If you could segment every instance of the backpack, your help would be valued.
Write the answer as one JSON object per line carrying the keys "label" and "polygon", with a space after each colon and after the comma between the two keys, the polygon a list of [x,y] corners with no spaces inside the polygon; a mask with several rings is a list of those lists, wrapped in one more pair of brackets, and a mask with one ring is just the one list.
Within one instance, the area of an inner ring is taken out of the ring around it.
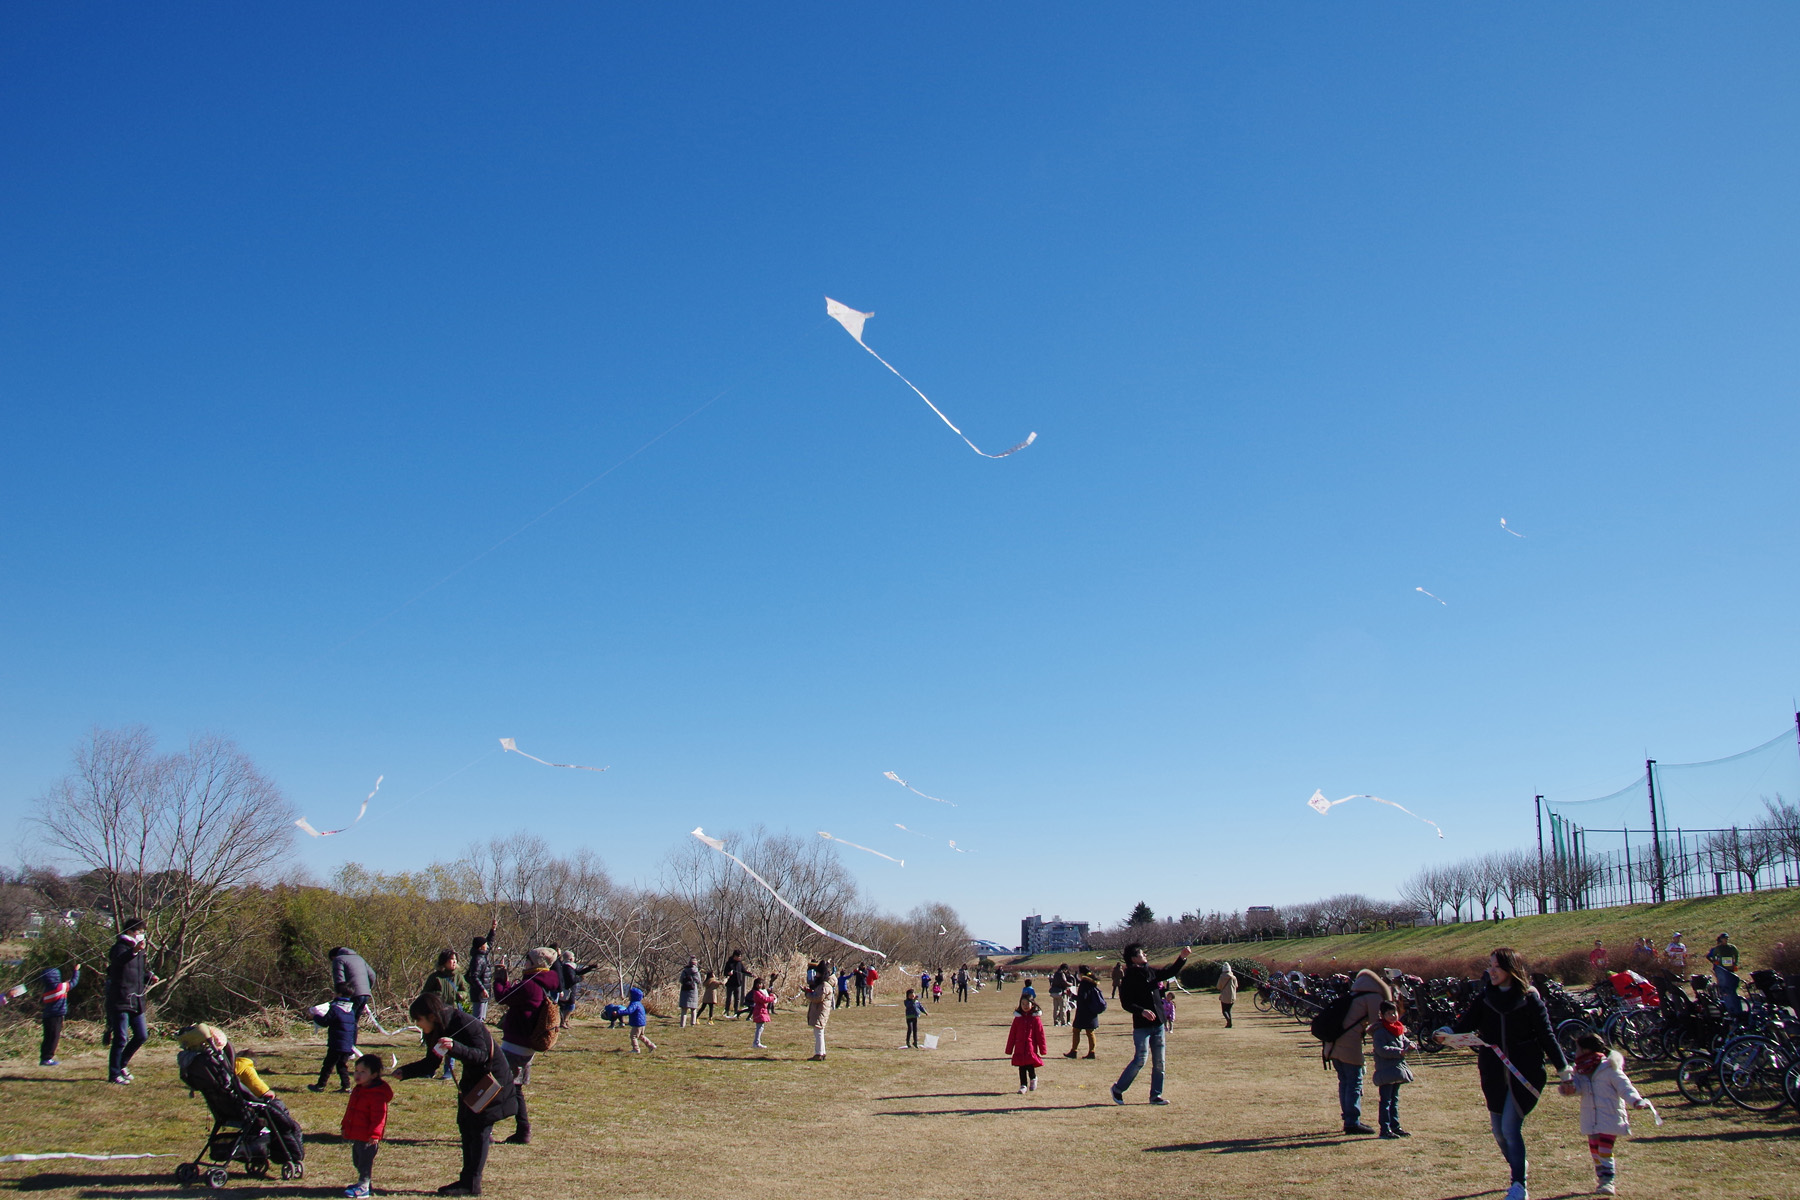
{"label": "backpack", "polygon": [[540,985],[539,989],[543,996],[543,1001],[529,1037],[528,1044],[533,1051],[541,1052],[552,1050],[560,1033],[560,1014],[551,994]]}
{"label": "backpack", "polygon": [[1313,1017],[1310,1026],[1311,1035],[1327,1047],[1344,1035],[1349,1011],[1356,998],[1354,994],[1344,993],[1323,1006]]}

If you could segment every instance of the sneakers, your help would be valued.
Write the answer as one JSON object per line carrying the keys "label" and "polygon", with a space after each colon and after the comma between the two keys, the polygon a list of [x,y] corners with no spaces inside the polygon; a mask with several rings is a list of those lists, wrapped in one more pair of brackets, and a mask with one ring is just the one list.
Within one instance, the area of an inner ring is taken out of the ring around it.
{"label": "sneakers", "polygon": [[1150,1098],[1148,1103],[1155,1106],[1169,1106],[1171,1102],[1160,1096]]}
{"label": "sneakers", "polygon": [[321,1093],[325,1091],[325,1085],[319,1084],[310,1084],[306,1086],[308,1091],[316,1093]]}
{"label": "sneakers", "polygon": [[473,1187],[460,1179],[437,1189],[437,1194],[447,1196],[479,1196],[481,1192],[479,1186]]}
{"label": "sneakers", "polygon": [[529,1131],[515,1131],[514,1133],[503,1140],[503,1144],[528,1145],[531,1140]]}
{"label": "sneakers", "polygon": [[1606,1181],[1598,1184],[1595,1189],[1595,1194],[1602,1195],[1615,1195],[1617,1190],[1614,1182],[1610,1181]]}
{"label": "sneakers", "polygon": [[1505,1194],[1504,1200],[1529,1200],[1526,1183],[1521,1182],[1513,1182]]}
{"label": "sneakers", "polygon": [[1397,1138],[1408,1138],[1412,1136],[1409,1132],[1396,1125],[1391,1127],[1390,1131],[1393,1136]]}
{"label": "sneakers", "polygon": [[1109,1090],[1112,1100],[1115,1105],[1124,1105],[1124,1099],[1121,1093],[1115,1087]]}
{"label": "sneakers", "polygon": [[1018,1088],[1018,1094],[1026,1094],[1027,1090],[1028,1090],[1026,1086],[1022,1085]]}
{"label": "sneakers", "polygon": [[1383,1140],[1390,1140],[1397,1139],[1399,1135],[1389,1129],[1383,1128],[1379,1133],[1379,1138]]}
{"label": "sneakers", "polygon": [[1035,1092],[1038,1087],[1038,1081],[1035,1077],[1029,1081],[1028,1088],[1030,1091]]}
{"label": "sneakers", "polygon": [[373,1195],[370,1184],[358,1183],[345,1188],[342,1194],[349,1200],[365,1200]]}
{"label": "sneakers", "polygon": [[54,1067],[62,1065],[57,1059],[52,1058],[39,1061],[41,1067]]}
{"label": "sneakers", "polygon": [[115,1085],[128,1085],[131,1081],[129,1077],[122,1073],[111,1075],[108,1082]]}
{"label": "sneakers", "polygon": [[1063,1055],[1066,1058],[1071,1059],[1075,1059],[1079,1056],[1076,1051],[1070,1051]]}
{"label": "sneakers", "polygon": [[[1361,1122],[1347,1122],[1342,1129],[1345,1134],[1366,1135],[1376,1133],[1374,1129]],[[1509,1196],[1508,1200],[1513,1200]]]}

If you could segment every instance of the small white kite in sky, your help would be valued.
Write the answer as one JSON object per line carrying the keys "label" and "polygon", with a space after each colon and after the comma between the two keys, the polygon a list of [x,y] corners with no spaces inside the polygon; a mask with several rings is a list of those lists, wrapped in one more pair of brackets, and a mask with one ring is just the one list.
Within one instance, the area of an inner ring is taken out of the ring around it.
{"label": "small white kite in sky", "polygon": [[856,310],[826,296],[827,314],[843,327],[861,346],[899,378],[912,390],[977,454],[992,459],[1004,458],[1032,444],[1038,435],[1032,431],[1024,441],[999,454],[988,454],[975,445],[922,391],[863,341],[863,324],[875,314]]}
{"label": "small white kite in sky", "polygon": [[940,803],[946,804],[952,807],[958,807],[955,803],[924,793],[915,788],[907,781],[891,771],[884,771],[884,776],[922,797]]}
{"label": "small white kite in sky", "polygon": [[904,868],[904,861],[868,847],[837,837],[825,831],[818,831],[818,836],[824,839],[836,842],[843,845],[869,853],[895,863]]}
{"label": "small white kite in sky", "polygon": [[879,951],[852,941],[824,928],[805,915],[762,877],[741,860],[726,850],[724,841],[705,835],[701,827],[697,827],[690,834],[734,862],[754,880],[767,890],[780,904],[812,930],[836,942],[887,959],[886,955]]}
{"label": "small white kite in sky", "polygon": [[545,765],[562,768],[586,770],[598,773],[606,771],[609,767],[595,767],[572,764],[550,762],[518,749],[513,738],[499,738],[500,743],[503,750],[517,754]]}
{"label": "small white kite in sky", "polygon": [[1440,839],[1444,837],[1442,829],[1434,821],[1418,816],[1403,806],[1388,800],[1370,794],[1356,794],[1337,800],[1328,800],[1321,791],[1316,790],[1306,804],[1322,816],[1327,814],[1331,808],[1354,799],[1368,799],[1380,804],[1394,808],[1409,816],[1433,827]]}
{"label": "small white kite in sky", "polygon": [[369,803],[378,791],[384,776],[378,776],[375,786],[362,803],[357,816],[349,825],[336,829],[320,831],[315,828],[304,818],[297,819],[294,824],[310,836],[317,837],[331,836],[344,832],[359,822],[366,813]]}
{"label": "small white kite in sky", "polygon": [[1415,590],[1434,600],[1443,605],[1447,606],[1447,602],[1431,593],[1422,587],[1416,587]]}
{"label": "small white kite in sky", "polygon": [[1518,538],[1523,538],[1526,536],[1511,528],[1504,517],[1500,518],[1500,526],[1507,532]]}

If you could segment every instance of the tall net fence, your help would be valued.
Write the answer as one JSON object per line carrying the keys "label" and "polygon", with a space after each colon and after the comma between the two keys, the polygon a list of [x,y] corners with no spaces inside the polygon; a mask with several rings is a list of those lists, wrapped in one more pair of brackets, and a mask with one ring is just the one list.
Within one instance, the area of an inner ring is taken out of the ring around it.
{"label": "tall net fence", "polygon": [[1649,763],[1634,781],[1611,793],[1583,801],[1546,800],[1545,871],[1539,907],[1552,911],[1718,895],[1800,885],[1800,719],[1795,725],[1753,748],[1724,758],[1694,763]]}

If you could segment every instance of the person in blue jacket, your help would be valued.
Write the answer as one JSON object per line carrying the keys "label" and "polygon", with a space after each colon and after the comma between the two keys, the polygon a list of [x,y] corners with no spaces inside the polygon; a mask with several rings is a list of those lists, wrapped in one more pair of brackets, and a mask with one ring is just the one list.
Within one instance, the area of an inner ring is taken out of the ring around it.
{"label": "person in blue jacket", "polygon": [[629,989],[629,1004],[625,1007],[624,1014],[630,1030],[630,1040],[633,1053],[641,1053],[640,1043],[654,1052],[657,1048],[645,1032],[648,1016],[643,1000],[644,992],[638,986]]}
{"label": "person in blue jacket", "polygon": [[347,984],[339,984],[337,997],[327,1005],[323,1014],[313,1011],[312,1022],[328,1031],[327,1051],[322,1062],[317,1082],[307,1086],[310,1091],[323,1092],[333,1070],[337,1072],[340,1082],[340,1092],[350,1092],[351,1086],[348,1064],[356,1055],[357,1006]]}
{"label": "person in blue jacket", "polygon": [[75,964],[70,978],[65,983],[59,969],[52,967],[45,970],[41,980],[43,991],[40,997],[43,1031],[40,1052],[40,1066],[60,1066],[55,1056],[68,1010],[68,997],[71,990],[79,983],[81,975],[79,964]]}

